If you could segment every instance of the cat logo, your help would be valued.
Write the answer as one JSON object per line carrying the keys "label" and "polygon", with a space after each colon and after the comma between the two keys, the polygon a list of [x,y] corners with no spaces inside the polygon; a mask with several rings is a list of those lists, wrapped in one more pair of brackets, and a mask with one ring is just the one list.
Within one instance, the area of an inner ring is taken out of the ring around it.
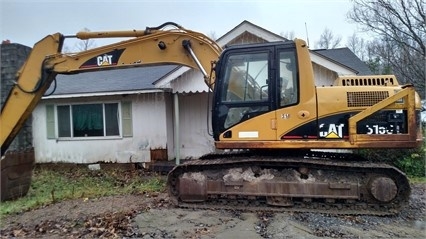
{"label": "cat logo", "polygon": [[97,59],[97,65],[100,66],[107,66],[112,65],[112,57],[114,56],[110,55],[106,55],[106,54],[102,56],[98,56]]}
{"label": "cat logo", "polygon": [[80,66],[80,69],[84,69],[97,68],[107,66],[113,66],[117,65],[122,53],[123,53],[125,49],[115,49],[115,50],[108,52],[105,53],[101,55],[95,56],[89,59]]}
{"label": "cat logo", "polygon": [[[343,136],[343,130],[344,124],[338,124],[340,125],[333,124],[329,124],[328,129],[327,131],[321,131],[319,132],[319,136],[322,138],[326,138],[335,139],[342,138]],[[325,127],[325,124],[320,124],[319,129],[327,128]]]}

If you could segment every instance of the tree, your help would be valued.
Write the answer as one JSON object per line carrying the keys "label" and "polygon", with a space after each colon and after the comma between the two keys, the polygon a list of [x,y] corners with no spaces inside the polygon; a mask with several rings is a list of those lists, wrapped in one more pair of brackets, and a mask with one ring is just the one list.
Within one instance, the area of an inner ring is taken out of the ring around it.
{"label": "tree", "polygon": [[335,48],[339,46],[341,42],[341,36],[335,36],[330,29],[327,28],[326,27],[320,37],[320,39],[316,44],[316,48],[321,49],[330,49]]}
{"label": "tree", "polygon": [[364,51],[363,49],[361,52],[366,55],[362,59],[369,67],[371,71],[375,74],[393,74],[392,68],[389,61],[390,55],[392,51],[392,46],[389,42],[383,41],[379,39],[376,39],[365,43]]}
{"label": "tree", "polygon": [[368,42],[366,42],[363,38],[359,37],[356,33],[352,33],[354,34],[349,37],[348,38],[346,46],[356,55],[363,61],[367,61],[369,59],[368,56],[369,50],[368,52],[367,46]]}
{"label": "tree", "polygon": [[426,63],[425,46],[426,41],[425,8],[425,0],[353,0],[353,7],[348,14],[348,18],[354,22],[359,24],[367,31],[371,32],[377,37],[370,47],[374,52],[375,56],[379,58],[382,63],[386,63],[392,71],[402,83],[410,83],[414,85],[422,98],[425,98]]}
{"label": "tree", "polygon": [[[82,40],[76,43],[76,46],[77,50],[81,51],[85,51],[92,48],[96,47],[94,40],[88,39],[86,40]],[[83,28],[82,31],[89,32],[91,31],[87,28]]]}

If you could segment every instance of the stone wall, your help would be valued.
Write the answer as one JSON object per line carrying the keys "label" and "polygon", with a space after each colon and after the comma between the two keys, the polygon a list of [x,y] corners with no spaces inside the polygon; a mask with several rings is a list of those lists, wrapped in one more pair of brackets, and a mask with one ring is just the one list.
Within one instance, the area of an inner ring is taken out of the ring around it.
{"label": "stone wall", "polygon": [[[9,41],[5,41],[0,45],[1,59],[1,80],[0,85],[1,107],[8,96],[9,92],[13,86],[15,79],[16,74],[27,58],[30,53],[31,48],[20,44],[12,43],[7,42]],[[24,150],[32,148],[32,139],[31,116],[27,121],[24,126],[9,147],[9,150]]]}

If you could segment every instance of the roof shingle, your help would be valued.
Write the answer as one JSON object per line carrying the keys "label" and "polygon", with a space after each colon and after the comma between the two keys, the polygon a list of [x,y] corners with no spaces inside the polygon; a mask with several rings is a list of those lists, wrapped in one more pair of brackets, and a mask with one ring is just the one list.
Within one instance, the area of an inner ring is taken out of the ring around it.
{"label": "roof shingle", "polygon": [[[56,78],[57,84],[55,92],[51,95],[83,94],[126,91],[144,90],[157,89],[153,83],[173,71],[178,66],[174,65],[163,65],[161,66],[150,66],[122,69],[118,69],[102,71],[88,72],[70,75],[58,75]],[[47,92],[47,93],[51,92],[53,88],[53,84]]]}
{"label": "roof shingle", "polygon": [[344,65],[357,71],[358,71],[358,75],[369,75],[373,74],[366,64],[357,57],[349,48],[345,47],[346,48],[324,49],[313,50],[313,51],[324,56],[325,57],[340,63]]}

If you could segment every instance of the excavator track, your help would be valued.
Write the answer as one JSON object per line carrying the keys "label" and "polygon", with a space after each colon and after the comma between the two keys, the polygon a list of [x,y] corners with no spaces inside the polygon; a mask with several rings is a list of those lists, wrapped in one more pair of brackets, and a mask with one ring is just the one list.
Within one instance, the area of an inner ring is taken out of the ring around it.
{"label": "excavator track", "polygon": [[176,206],[185,208],[226,209],[250,211],[266,210],[264,211],[313,212],[336,214],[348,214],[388,215],[397,214],[408,202],[411,190],[408,179],[403,172],[390,165],[360,160],[355,161],[354,155],[344,155],[328,153],[310,153],[284,157],[273,155],[264,156],[245,154],[236,155],[218,158],[211,157],[207,159],[189,161],[181,165],[176,166],[168,175],[168,189],[171,200]]}

